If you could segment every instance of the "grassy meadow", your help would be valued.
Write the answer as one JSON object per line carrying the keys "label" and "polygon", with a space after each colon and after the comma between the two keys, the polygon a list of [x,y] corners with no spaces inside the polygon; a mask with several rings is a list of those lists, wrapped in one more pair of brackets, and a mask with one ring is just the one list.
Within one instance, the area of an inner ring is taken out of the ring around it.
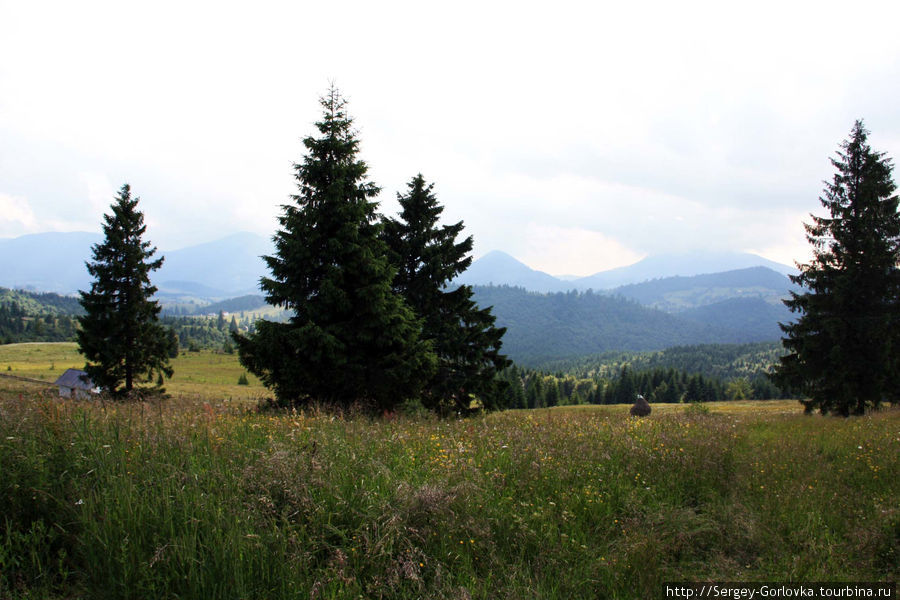
{"label": "grassy meadow", "polygon": [[[255,376],[246,372],[238,362],[236,354],[224,354],[205,350],[200,352],[181,351],[176,359],[171,361],[174,371],[174,377],[165,383],[166,391],[182,398],[223,400],[224,399],[257,401],[270,395]],[[10,375],[53,382],[68,368],[82,369],[85,363],[84,357],[78,353],[76,343],[28,343],[0,345],[0,374]],[[238,385],[238,380],[242,373],[246,373],[249,385]]]}
{"label": "grassy meadow", "polygon": [[[400,417],[390,420],[306,411],[256,413],[248,399],[263,388],[235,385],[240,368],[202,354],[185,356],[168,400],[126,405],[64,400],[38,385],[0,377],[0,597],[25,598],[526,598],[655,598],[665,581],[703,580],[814,581],[897,581],[900,568],[900,410],[849,419],[805,416],[794,401],[725,403],[696,407],[654,405],[651,417],[633,420],[623,405],[502,412],[459,421]],[[70,347],[55,345],[0,347],[0,367],[23,377],[66,368]]]}

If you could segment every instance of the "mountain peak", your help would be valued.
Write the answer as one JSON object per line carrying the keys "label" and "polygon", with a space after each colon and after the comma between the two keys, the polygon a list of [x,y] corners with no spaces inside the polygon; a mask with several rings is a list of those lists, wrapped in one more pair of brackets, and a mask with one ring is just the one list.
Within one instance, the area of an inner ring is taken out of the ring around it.
{"label": "mountain peak", "polygon": [[478,259],[478,261],[489,262],[504,262],[515,263],[524,266],[528,266],[523,263],[508,253],[501,250],[496,250],[496,249],[488,252]]}
{"label": "mountain peak", "polygon": [[566,291],[574,287],[546,273],[532,269],[508,253],[498,250],[492,250],[473,262],[469,268],[456,279],[455,283],[474,285],[507,285],[545,293],[549,292]]}

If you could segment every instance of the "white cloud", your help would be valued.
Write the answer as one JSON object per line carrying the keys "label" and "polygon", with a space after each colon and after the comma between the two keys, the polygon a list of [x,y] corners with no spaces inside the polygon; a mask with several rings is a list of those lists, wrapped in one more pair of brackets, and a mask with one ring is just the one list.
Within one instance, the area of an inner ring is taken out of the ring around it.
{"label": "white cloud", "polygon": [[15,237],[27,233],[33,233],[39,231],[37,219],[25,198],[6,194],[0,192],[0,236],[7,237]]}
{"label": "white cloud", "polygon": [[84,229],[78,227],[76,223],[53,218],[42,218],[35,211],[28,199],[24,197],[7,194],[0,192],[0,237],[18,237],[22,235],[51,231],[70,231]]}
{"label": "white cloud", "polygon": [[[831,177],[828,159],[857,117],[870,118],[873,146],[900,160],[900,120],[894,107],[900,72],[900,4],[861,0],[856,3],[760,1],[752,6],[712,1],[485,3],[463,0],[452,5],[394,2],[321,3],[265,1],[254,4],[161,1],[148,4],[87,0],[80,2],[0,2],[0,185],[13,212],[0,218],[5,236],[62,227],[96,230],[118,187],[127,180],[141,198],[152,241],[165,248],[180,247],[243,230],[271,234],[281,205],[295,189],[290,164],[303,158],[302,139],[320,116],[317,99],[332,78],[346,92],[373,180],[383,186],[382,211],[395,211],[394,196],[419,170],[434,183],[448,222],[463,220],[479,251],[500,248],[556,273],[599,270],[627,251],[637,255],[668,250],[754,248],[780,260],[803,250],[801,216],[814,209],[822,180]],[[340,17],[342,39],[334,44],[333,28],[317,26]]]}
{"label": "white cloud", "polygon": [[[530,223],[525,230],[525,248],[518,258],[533,268],[555,275],[570,275],[587,276],[603,270],[634,264],[644,256],[612,239],[597,232],[577,227],[561,227]],[[565,265],[567,272],[563,273],[558,271],[559,265]]]}
{"label": "white cloud", "polygon": [[758,235],[756,244],[749,243],[743,248],[747,251],[784,264],[793,266],[795,262],[806,263],[811,262],[813,249],[806,239],[805,230],[803,226],[803,222],[812,222],[808,212],[790,211],[772,214],[765,229],[765,235]]}
{"label": "white cloud", "polygon": [[82,172],[78,174],[79,181],[86,187],[86,198],[90,217],[95,217],[98,223],[101,216],[109,207],[114,201],[117,189],[111,182],[109,178],[106,174],[93,172]]}

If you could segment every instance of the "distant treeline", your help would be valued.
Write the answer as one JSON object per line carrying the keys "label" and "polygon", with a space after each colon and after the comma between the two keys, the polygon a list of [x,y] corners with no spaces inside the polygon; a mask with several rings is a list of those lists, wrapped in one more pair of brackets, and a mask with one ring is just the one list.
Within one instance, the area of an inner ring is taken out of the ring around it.
{"label": "distant treeline", "polygon": [[549,374],[542,371],[514,366],[501,373],[501,378],[508,383],[506,402],[507,408],[536,408],[568,405],[633,403],[639,394],[652,403],[680,403],[751,399],[774,399],[791,397],[776,386],[765,376],[750,378],[742,376],[730,380],[669,368],[657,368],[639,371],[624,366],[617,375],[582,377],[561,373]]}
{"label": "distant treeline", "polygon": [[221,312],[228,313],[237,313],[258,310],[267,306],[264,296],[258,295],[246,295],[206,305],[193,305],[178,304],[171,306],[164,306],[162,314],[167,316],[216,315]]}
{"label": "distant treeline", "polygon": [[729,380],[744,377],[751,379],[764,378],[784,352],[780,341],[740,344],[709,344],[677,346],[663,350],[647,352],[608,352],[568,359],[541,362],[533,367],[542,371],[567,373],[581,378],[598,376],[608,378],[618,375],[624,366],[636,371],[645,371],[657,369],[674,369],[718,379]]}
{"label": "distant treeline", "polygon": [[[548,394],[546,401],[551,402],[558,396],[561,403],[608,403],[631,402],[638,393],[651,402],[683,402],[740,399],[771,399],[792,397],[772,383],[768,375],[783,353],[780,341],[744,344],[710,344],[675,347],[654,352],[610,352],[571,359],[543,362],[536,369],[519,371],[519,378],[526,391],[536,373],[542,378],[542,389],[525,396],[528,402],[541,397],[540,390]],[[551,379],[557,382],[559,393],[549,389]]]}

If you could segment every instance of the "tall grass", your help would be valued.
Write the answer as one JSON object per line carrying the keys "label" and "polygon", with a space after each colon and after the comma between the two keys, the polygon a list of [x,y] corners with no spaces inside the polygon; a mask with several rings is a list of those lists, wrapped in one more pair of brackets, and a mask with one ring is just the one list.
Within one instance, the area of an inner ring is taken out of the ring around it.
{"label": "tall grass", "polygon": [[102,598],[655,598],[662,581],[705,579],[810,580],[897,580],[900,539],[900,413],[894,410],[850,421],[800,415],[794,403],[713,407],[709,415],[687,414],[678,406],[637,421],[627,417],[627,407],[509,412],[461,421],[414,419],[375,421],[363,416],[302,413],[258,414],[236,410],[227,403],[169,401],[153,404],[102,406],[19,392],[8,387],[0,396],[0,504],[7,506],[0,528],[0,596],[83,595]]}

